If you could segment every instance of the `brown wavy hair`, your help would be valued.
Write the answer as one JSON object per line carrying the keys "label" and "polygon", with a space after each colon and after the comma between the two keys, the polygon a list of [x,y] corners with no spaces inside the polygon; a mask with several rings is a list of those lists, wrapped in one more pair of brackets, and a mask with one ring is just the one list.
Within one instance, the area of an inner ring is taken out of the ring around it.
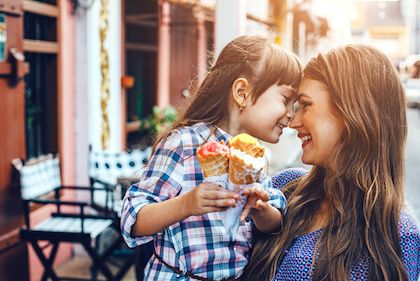
{"label": "brown wavy hair", "polygon": [[320,252],[319,257],[313,259],[314,271],[312,280],[348,280],[352,266],[362,254],[368,255],[370,261],[369,280],[408,280],[402,260],[398,224],[403,204],[403,163],[404,147],[407,133],[406,104],[403,87],[396,71],[386,56],[381,52],[371,47],[360,45],[349,45],[319,55],[311,60],[304,70],[303,79],[312,79],[325,84],[331,96],[332,103],[338,113],[343,118],[345,126],[339,144],[334,151],[331,169],[315,166],[306,177],[286,187],[285,193],[288,198],[288,209],[280,233],[260,237],[256,242],[249,265],[244,272],[243,280],[271,280],[295,237],[308,233],[322,202],[328,202],[328,221],[316,246]]}
{"label": "brown wavy hair", "polygon": [[230,91],[235,80],[242,77],[247,79],[251,86],[251,95],[254,101],[272,85],[276,83],[279,85],[290,85],[296,89],[299,84],[302,73],[302,67],[300,62],[296,55],[286,51],[276,44],[270,39],[265,36],[241,36],[235,39],[226,45],[221,52],[217,60],[208,72],[202,83],[197,86],[193,86],[191,90],[192,97],[188,105],[173,126],[156,141],[155,145],[169,134],[173,130],[185,126],[190,126],[197,123],[202,122],[212,125],[218,126],[228,121],[230,98]]}

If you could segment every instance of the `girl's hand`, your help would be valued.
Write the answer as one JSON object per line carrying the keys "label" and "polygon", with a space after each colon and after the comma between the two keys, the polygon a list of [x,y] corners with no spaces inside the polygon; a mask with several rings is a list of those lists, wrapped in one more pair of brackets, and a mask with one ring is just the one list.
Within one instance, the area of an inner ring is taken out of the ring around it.
{"label": "girl's hand", "polygon": [[248,215],[254,210],[260,211],[263,210],[269,206],[268,202],[270,198],[269,194],[268,193],[261,185],[257,184],[256,183],[253,187],[247,188],[243,190],[243,194],[247,196],[248,197],[246,205],[245,205],[242,213],[240,219],[241,222],[245,220]]}
{"label": "girl's hand", "polygon": [[229,207],[233,207],[236,205],[236,201],[240,198],[240,196],[230,191],[226,190],[220,186],[215,184],[207,183],[203,182],[195,188],[186,194],[186,209],[188,216],[197,215],[202,215],[207,213],[214,212],[222,211]]}

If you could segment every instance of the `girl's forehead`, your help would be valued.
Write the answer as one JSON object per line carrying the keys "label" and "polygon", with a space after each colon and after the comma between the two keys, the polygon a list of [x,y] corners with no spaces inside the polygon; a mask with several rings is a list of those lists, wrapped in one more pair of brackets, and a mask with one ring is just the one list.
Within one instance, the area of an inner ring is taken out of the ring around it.
{"label": "girl's forehead", "polygon": [[290,85],[282,85],[282,88],[286,91],[293,95],[297,95],[297,89]]}
{"label": "girl's forehead", "polygon": [[277,85],[283,90],[288,91],[295,92],[296,90],[296,88],[295,88],[291,85],[282,84],[278,83]]}

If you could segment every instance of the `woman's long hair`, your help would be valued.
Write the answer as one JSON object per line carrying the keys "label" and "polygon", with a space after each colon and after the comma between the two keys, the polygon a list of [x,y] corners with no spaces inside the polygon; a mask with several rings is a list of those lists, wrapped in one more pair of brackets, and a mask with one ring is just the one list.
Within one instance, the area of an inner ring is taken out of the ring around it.
{"label": "woman's long hair", "polygon": [[320,203],[326,200],[329,204],[328,221],[316,246],[319,251],[319,256],[313,260],[314,269],[313,280],[348,280],[352,267],[360,256],[364,254],[369,257],[370,265],[369,280],[408,280],[402,260],[398,224],[403,203],[403,159],[407,128],[404,91],[396,71],[385,55],[376,49],[360,45],[349,45],[318,56],[310,61],[304,70],[303,79],[314,79],[326,85],[331,96],[332,103],[338,113],[344,120],[345,128],[338,145],[335,149],[330,170],[315,166],[307,176],[285,191],[288,198],[288,211],[285,217],[281,231],[277,234],[266,236],[256,242],[249,265],[244,274],[244,280],[271,280],[292,242],[297,237],[309,232],[315,213],[319,211]]}
{"label": "woman's long hair", "polygon": [[158,138],[155,144],[167,136],[169,132],[180,127],[192,125],[201,122],[212,125],[219,125],[228,120],[231,88],[235,80],[242,77],[248,79],[252,88],[251,93],[254,101],[272,85],[276,83],[280,85],[291,85],[296,88],[300,82],[302,71],[302,67],[299,60],[295,55],[284,50],[280,47],[276,45],[268,38],[261,36],[240,36],[232,41],[224,47],[214,65],[210,70],[201,84],[191,90],[192,94],[192,99],[178,120],[168,131]]}

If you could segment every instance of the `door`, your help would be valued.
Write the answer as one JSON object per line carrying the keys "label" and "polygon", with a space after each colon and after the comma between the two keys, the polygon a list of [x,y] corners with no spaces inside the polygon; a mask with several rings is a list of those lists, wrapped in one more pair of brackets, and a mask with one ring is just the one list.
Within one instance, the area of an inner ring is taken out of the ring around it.
{"label": "door", "polygon": [[1,153],[0,154],[0,192],[10,187],[11,181],[11,166],[10,161],[15,157],[25,158],[24,97],[24,85],[23,76],[25,65],[22,61],[23,43],[23,13],[21,4],[21,0],[0,0],[0,129],[1,133],[0,142]]}
{"label": "door", "polygon": [[12,185],[12,171],[11,160],[18,157],[25,158],[25,123],[24,100],[24,84],[23,77],[28,69],[27,65],[24,61],[23,52],[23,13],[21,0],[0,0],[0,280],[28,280],[26,244],[19,242],[18,236],[18,229],[23,223],[19,193],[16,186]]}

